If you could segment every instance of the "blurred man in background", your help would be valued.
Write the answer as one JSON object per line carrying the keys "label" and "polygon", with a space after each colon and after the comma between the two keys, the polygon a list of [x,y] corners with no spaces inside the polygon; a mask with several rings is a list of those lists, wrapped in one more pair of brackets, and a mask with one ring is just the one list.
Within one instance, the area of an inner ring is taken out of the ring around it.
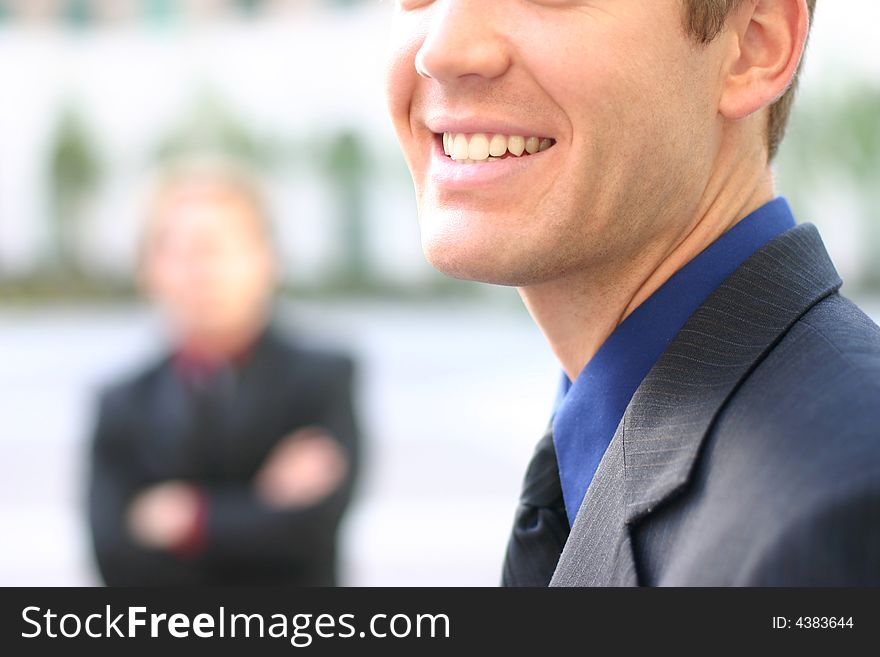
{"label": "blurred man in background", "polygon": [[107,585],[256,584],[332,585],[336,583],[336,531],[350,499],[357,460],[358,432],[352,405],[352,364],[345,356],[308,350],[285,341],[269,319],[276,272],[265,209],[257,188],[246,174],[221,163],[192,162],[178,167],[166,177],[154,199],[145,236],[141,276],[145,291],[167,316],[174,341],[168,354],[103,394],[93,442],[89,511],[97,561]]}

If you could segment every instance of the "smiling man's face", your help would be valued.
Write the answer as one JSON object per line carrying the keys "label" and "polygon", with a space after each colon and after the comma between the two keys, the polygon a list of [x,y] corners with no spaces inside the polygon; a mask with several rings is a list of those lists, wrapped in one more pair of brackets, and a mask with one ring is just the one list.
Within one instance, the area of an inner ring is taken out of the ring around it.
{"label": "smiling man's face", "polygon": [[721,137],[719,110],[721,54],[713,45],[698,46],[683,30],[681,0],[399,0],[396,4],[386,81],[391,115],[415,183],[424,251],[434,266],[451,276],[524,287],[582,272],[600,272],[667,248],[686,231],[699,208]]}

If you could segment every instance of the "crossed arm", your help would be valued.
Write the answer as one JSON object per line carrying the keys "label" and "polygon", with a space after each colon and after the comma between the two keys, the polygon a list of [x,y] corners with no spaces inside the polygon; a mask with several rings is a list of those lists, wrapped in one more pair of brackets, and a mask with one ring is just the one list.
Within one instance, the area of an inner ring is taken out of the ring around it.
{"label": "crossed arm", "polygon": [[168,481],[146,485],[138,479],[120,435],[127,428],[112,404],[102,403],[93,444],[89,511],[95,548],[102,574],[109,584],[180,583],[196,581],[198,566],[225,561],[304,561],[325,545],[328,536],[332,536],[349,501],[357,462],[357,431],[351,396],[351,374],[349,370],[328,392],[319,425],[298,429],[279,441],[252,481],[221,485],[207,485],[184,481]]}

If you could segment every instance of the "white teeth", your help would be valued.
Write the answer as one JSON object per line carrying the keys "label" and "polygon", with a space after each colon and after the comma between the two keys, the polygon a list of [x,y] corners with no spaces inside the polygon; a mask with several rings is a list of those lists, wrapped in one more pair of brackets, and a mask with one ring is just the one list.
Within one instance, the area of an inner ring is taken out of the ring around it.
{"label": "white teeth", "polygon": [[508,146],[508,141],[506,136],[499,134],[494,134],[489,145],[489,155],[495,157],[501,157],[507,152]]}
{"label": "white teeth", "polygon": [[463,134],[457,134],[454,138],[452,148],[452,153],[451,155],[454,160],[465,160],[469,158],[468,138]]}
{"label": "white teeth", "polygon": [[468,148],[469,159],[482,161],[487,159],[490,153],[489,142],[485,134],[478,133],[471,137]]}
{"label": "white teeth", "polygon": [[549,149],[555,142],[549,138],[514,136],[508,136],[501,134],[492,134],[491,137],[485,133],[477,133],[469,136],[463,133],[446,133],[442,134],[442,142],[444,153],[456,161],[467,164],[497,161],[508,153],[519,158],[525,153],[532,154]]}
{"label": "white teeth", "polygon": [[525,150],[525,141],[524,137],[520,136],[512,136],[508,138],[508,149],[510,153],[518,157],[522,155]]}

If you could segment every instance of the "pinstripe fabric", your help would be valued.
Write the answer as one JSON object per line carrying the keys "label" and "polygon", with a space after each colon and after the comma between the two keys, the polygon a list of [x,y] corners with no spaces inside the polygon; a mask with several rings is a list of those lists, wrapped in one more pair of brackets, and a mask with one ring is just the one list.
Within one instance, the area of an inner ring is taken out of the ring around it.
{"label": "pinstripe fabric", "polygon": [[684,490],[690,480],[703,443],[718,414],[738,386],[807,311],[842,285],[814,227],[806,223],[788,231],[761,248],[730,276],[690,318],[636,391],[583,501],[550,585],[555,586],[636,585],[640,580],[631,538],[634,526]]}
{"label": "pinstripe fabric", "polygon": [[624,471],[623,428],[621,424],[604,455],[586,494],[559,560],[556,570],[551,581],[550,586],[628,586],[637,584],[636,574],[628,529],[625,523],[626,504]]}

